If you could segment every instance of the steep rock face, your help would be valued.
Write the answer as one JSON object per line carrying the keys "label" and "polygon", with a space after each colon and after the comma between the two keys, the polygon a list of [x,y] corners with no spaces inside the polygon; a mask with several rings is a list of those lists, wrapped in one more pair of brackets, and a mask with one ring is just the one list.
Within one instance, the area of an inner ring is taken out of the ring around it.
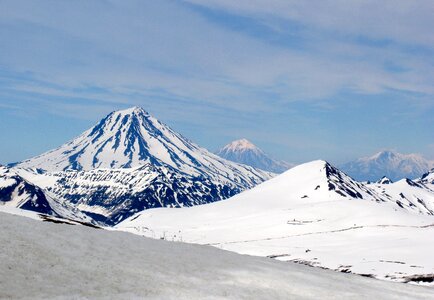
{"label": "steep rock face", "polygon": [[2,205],[24,209],[44,214],[57,215],[53,210],[43,191],[38,187],[28,182],[23,178],[15,173],[7,167],[0,166],[0,205]]}
{"label": "steep rock face", "polygon": [[230,185],[212,181],[208,178],[185,175],[165,167],[158,167],[148,164],[134,168],[112,169],[98,169],[86,171],[80,171],[70,170],[37,175],[35,180],[49,192],[68,204],[77,208],[100,223],[111,226],[142,210],[160,207],[179,207],[190,206],[208,203],[228,198],[242,191],[234,185]]}
{"label": "steep rock face", "polygon": [[431,171],[424,173],[420,179],[416,180],[416,181],[424,184],[431,185],[434,187],[434,167]]}
{"label": "steep rock face", "polygon": [[342,170],[357,180],[362,181],[368,181],[374,182],[385,175],[392,180],[395,181],[405,178],[415,179],[419,177],[434,166],[433,162],[425,159],[421,156],[417,154],[403,154],[393,151],[382,151],[372,156],[361,158],[357,160],[349,162],[340,166]]}
{"label": "steep rock face", "polygon": [[96,125],[73,140],[56,149],[14,165],[18,168],[35,169],[49,172],[71,170],[90,170],[100,168],[129,168],[149,164],[159,167],[167,167],[184,174],[197,177],[204,177],[223,182],[228,182],[236,185],[240,188],[249,188],[272,177],[272,174],[246,166],[227,161],[198,146],[152,116],[140,107],[134,107],[129,109],[112,112],[103,119]]}
{"label": "steep rock face", "polygon": [[239,163],[263,170],[275,173],[281,173],[293,167],[293,165],[283,161],[278,161],[271,158],[267,155],[259,148],[246,139],[241,139],[232,142],[222,148],[216,152],[217,155],[228,160]]}
{"label": "steep rock face", "polygon": [[392,180],[385,176],[384,176],[375,183],[380,184],[392,184],[393,182]]}
{"label": "steep rock face", "polygon": [[374,191],[367,187],[363,184],[354,180],[350,177],[335,167],[325,161],[324,167],[325,173],[325,177],[327,181],[329,191],[332,191],[344,197],[355,199],[365,199],[374,200],[378,202],[385,201],[383,198]]}
{"label": "steep rock face", "polygon": [[369,184],[368,187],[375,190],[382,195],[383,198],[386,198],[395,203],[400,207],[410,211],[428,215],[434,215],[434,190],[427,185],[417,180],[414,181],[406,178],[393,183],[389,182],[384,183],[380,182]]}

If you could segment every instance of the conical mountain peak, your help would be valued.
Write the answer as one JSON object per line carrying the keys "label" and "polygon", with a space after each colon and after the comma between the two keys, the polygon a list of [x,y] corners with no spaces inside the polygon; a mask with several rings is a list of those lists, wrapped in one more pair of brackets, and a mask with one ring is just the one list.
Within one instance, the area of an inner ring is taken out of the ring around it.
{"label": "conical mountain peak", "polygon": [[126,109],[120,110],[119,110],[112,112],[113,114],[128,115],[145,115],[149,116],[150,114],[143,108],[138,106],[134,106]]}
{"label": "conical mountain peak", "polygon": [[222,149],[224,149],[228,151],[246,151],[248,150],[259,151],[263,152],[259,148],[248,140],[244,138],[241,139],[233,141],[227,145]]}
{"label": "conical mountain peak", "polygon": [[257,168],[275,173],[281,173],[287,170],[294,165],[287,163],[283,161],[278,161],[271,158],[263,151],[248,140],[243,138],[231,142],[216,152],[216,154],[228,160],[247,165]]}
{"label": "conical mountain peak", "polygon": [[115,111],[110,113],[94,126],[71,141],[55,149],[17,164],[16,167],[27,168],[37,168],[48,172],[68,170],[89,170],[103,168],[113,169],[118,168],[129,168],[147,164],[168,169],[188,175],[205,177],[215,179],[221,182],[234,182],[241,187],[250,187],[271,177],[269,173],[227,161],[198,146],[157,119],[140,107],[132,107],[127,109]]}

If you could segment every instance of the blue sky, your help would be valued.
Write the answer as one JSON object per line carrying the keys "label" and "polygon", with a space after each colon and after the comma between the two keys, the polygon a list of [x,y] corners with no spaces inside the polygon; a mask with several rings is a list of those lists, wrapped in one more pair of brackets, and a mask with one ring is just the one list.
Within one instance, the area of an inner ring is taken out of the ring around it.
{"label": "blue sky", "polygon": [[213,151],[234,139],[246,137],[275,157],[292,162],[301,162],[320,158],[340,163],[384,149],[395,149],[403,153],[417,152],[434,159],[434,34],[434,1],[321,1],[261,0],[117,1],[14,1],[2,0],[0,4],[0,132],[2,139],[0,146],[0,163],[18,161],[51,149],[78,135],[111,111],[136,105],[141,106],[161,120],[197,143]]}

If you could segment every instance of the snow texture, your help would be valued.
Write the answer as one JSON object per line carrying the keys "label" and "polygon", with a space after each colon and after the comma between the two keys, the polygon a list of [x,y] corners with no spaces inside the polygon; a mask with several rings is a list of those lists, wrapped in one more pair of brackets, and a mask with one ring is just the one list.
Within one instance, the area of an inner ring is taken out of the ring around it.
{"label": "snow texture", "polygon": [[46,222],[40,222],[25,218],[4,214],[0,214],[0,241],[2,248],[0,255],[0,298],[15,299],[400,299],[434,299],[434,295],[431,288],[375,280],[370,278],[341,273],[263,258],[236,254],[211,247],[149,239],[126,233]]}
{"label": "snow texture", "polygon": [[231,183],[223,183],[202,177],[196,177],[180,173],[167,167],[158,167],[148,164],[133,168],[111,169],[98,169],[86,171],[79,171],[71,170],[38,174],[22,170],[16,170],[21,174],[63,203],[67,203],[71,206],[75,207],[101,224],[113,225],[132,215],[145,209],[160,207],[182,207],[208,203],[228,198],[242,191],[241,187]]}

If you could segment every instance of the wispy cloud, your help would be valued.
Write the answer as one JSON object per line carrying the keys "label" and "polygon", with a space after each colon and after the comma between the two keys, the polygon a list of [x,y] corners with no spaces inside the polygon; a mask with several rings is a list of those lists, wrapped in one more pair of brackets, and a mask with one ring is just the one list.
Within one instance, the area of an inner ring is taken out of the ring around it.
{"label": "wispy cloud", "polygon": [[[282,158],[292,156],[302,159],[304,153],[300,149],[315,145],[331,154],[343,149],[349,151],[350,146],[335,144],[341,141],[333,131],[339,130],[348,140],[353,138],[341,127],[348,127],[369,139],[366,115],[371,115],[375,125],[396,124],[396,136],[403,125],[416,119],[420,127],[432,124],[427,115],[434,110],[434,65],[430,62],[434,53],[433,8],[431,1],[336,1],[247,0],[231,1],[222,0],[154,1],[22,1],[2,0],[0,4],[0,106],[5,110],[23,110],[93,120],[111,110],[132,105],[142,105],[166,121],[173,123],[190,136],[212,148],[217,148],[221,142],[244,135],[281,146],[277,151]],[[353,142],[353,148],[373,149],[378,146],[379,138],[364,146],[358,141]],[[342,116],[353,114],[351,119]],[[422,136],[418,145],[424,144]]]}

